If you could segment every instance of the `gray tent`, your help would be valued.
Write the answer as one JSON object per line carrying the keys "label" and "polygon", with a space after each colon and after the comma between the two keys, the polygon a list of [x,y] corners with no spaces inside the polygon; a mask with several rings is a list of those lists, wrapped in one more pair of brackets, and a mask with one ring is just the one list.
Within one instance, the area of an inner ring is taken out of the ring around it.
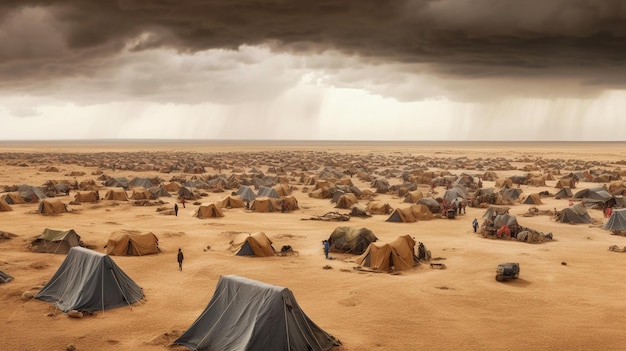
{"label": "gray tent", "polygon": [[606,223],[601,228],[604,229],[614,231],[626,231],[626,209],[618,209],[613,211],[610,217]]}
{"label": "gray tent", "polygon": [[236,194],[237,195],[241,196],[241,198],[245,201],[250,202],[256,199],[256,195],[251,187],[249,186],[241,185],[243,186],[240,186]]}
{"label": "gray tent", "polygon": [[116,265],[110,256],[80,247],[73,247],[57,271],[50,280],[34,298],[54,303],[61,311],[66,312],[71,310],[86,311],[95,311],[116,308],[132,304],[142,299],[144,295],[142,289]]}
{"label": "gray tent", "polygon": [[339,341],[316,325],[302,310],[289,289],[264,283],[239,276],[221,276],[211,301],[196,320],[174,343],[188,347],[194,350],[245,350],[249,351],[282,350],[311,350],[324,351],[340,345]]}
{"label": "gray tent", "polygon": [[128,180],[124,177],[119,177],[115,178],[110,178],[103,183],[107,187],[121,187],[125,189],[126,191],[129,187],[129,183]]}
{"label": "gray tent", "polygon": [[605,202],[610,200],[614,197],[609,193],[602,187],[591,187],[593,188],[584,189],[577,192],[574,196],[574,198],[581,199],[588,199],[599,200]]}
{"label": "gray tent", "polygon": [[258,191],[256,195],[257,197],[261,197],[278,198],[280,197],[278,193],[274,188],[261,186]]}
{"label": "gray tent", "polygon": [[585,206],[581,203],[578,203],[563,209],[559,212],[559,221],[563,223],[570,223],[574,224],[581,223],[589,223],[592,221],[589,215]]}
{"label": "gray tent", "polygon": [[573,195],[573,193],[571,189],[567,187],[563,187],[555,194],[555,198],[557,199],[566,198],[571,198]]}
{"label": "gray tent", "polygon": [[135,177],[135,178],[131,180],[128,184],[131,188],[142,187],[147,189],[152,188],[153,184],[148,178],[142,177]]}
{"label": "gray tent", "polygon": [[2,284],[10,282],[12,279],[13,281],[13,277],[1,271],[0,272],[0,284]]}
{"label": "gray tent", "polygon": [[38,202],[39,200],[47,198],[45,191],[43,187],[39,187],[26,185],[21,185],[18,187],[18,191],[23,200],[27,202]]}

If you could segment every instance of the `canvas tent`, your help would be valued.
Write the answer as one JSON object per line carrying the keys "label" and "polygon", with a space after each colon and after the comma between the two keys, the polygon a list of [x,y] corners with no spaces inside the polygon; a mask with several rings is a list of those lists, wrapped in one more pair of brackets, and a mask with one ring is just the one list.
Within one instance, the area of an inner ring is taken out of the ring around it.
{"label": "canvas tent", "polygon": [[80,247],[73,247],[59,268],[53,276],[34,298],[53,303],[59,309],[65,313],[71,310],[86,311],[95,311],[116,308],[132,304],[142,299],[144,295],[142,289],[127,275],[117,266],[110,256]]}
{"label": "canvas tent", "polygon": [[275,249],[273,248],[271,240],[266,236],[264,232],[257,232],[250,234],[243,234],[237,237],[232,241],[230,250],[238,256],[256,256],[260,257],[275,256]]}
{"label": "canvas tent", "polygon": [[195,350],[241,350],[254,351],[277,350],[283,351],[298,350],[327,351],[341,344],[338,340],[315,324],[299,306],[293,294],[289,289],[233,275],[226,275],[220,277],[213,296],[204,310],[193,323],[174,343]]}
{"label": "canvas tent", "polygon": [[242,198],[238,195],[231,195],[227,196],[221,200],[221,207],[224,208],[242,208],[244,207],[244,203]]}
{"label": "canvas tent", "polygon": [[30,247],[33,252],[43,252],[63,254],[68,253],[71,247],[79,246],[81,244],[80,237],[73,229],[67,230],[57,230],[46,228],[41,235],[31,242]]}
{"label": "canvas tent", "polygon": [[77,191],[74,197],[74,201],[81,203],[96,202],[99,200],[99,196],[97,191]]}
{"label": "canvas tent", "polygon": [[571,188],[567,187],[563,187],[555,194],[555,198],[557,199],[566,198],[571,198],[573,195]]}
{"label": "canvas tent", "polygon": [[153,185],[151,181],[147,178],[141,177],[136,177],[131,180],[128,184],[131,188],[140,187],[147,189],[151,188]]}
{"label": "canvas tent", "polygon": [[405,235],[397,238],[393,241],[389,243],[371,243],[363,254],[356,258],[356,263],[362,266],[381,271],[395,271],[411,269],[417,265],[418,260],[414,253],[415,241],[410,235]]}
{"label": "canvas tent", "polygon": [[258,212],[271,212],[280,211],[281,207],[280,200],[276,198],[264,197],[257,197],[249,208],[253,211]]}
{"label": "canvas tent", "polygon": [[37,212],[44,215],[52,215],[67,212],[67,206],[58,199],[52,199],[50,200],[42,200],[39,204]]}
{"label": "canvas tent", "polygon": [[591,187],[593,188],[584,189],[579,191],[574,194],[574,198],[581,199],[588,199],[599,200],[605,202],[610,200],[614,197],[602,187]]}
{"label": "canvas tent", "polygon": [[8,203],[9,204],[24,204],[25,202],[23,198],[21,196],[19,192],[15,192],[11,193],[7,193],[3,195],[2,194],[2,199]]}
{"label": "canvas tent", "polygon": [[0,212],[12,211],[13,210],[12,208],[7,202],[0,198]]}
{"label": "canvas tent", "polygon": [[408,208],[396,208],[386,220],[388,222],[395,222],[412,223],[417,221],[417,218],[414,216],[412,211],[410,207],[406,207]]}
{"label": "canvas tent", "polygon": [[124,177],[120,177],[116,178],[110,178],[105,181],[104,184],[107,187],[120,187],[126,190],[127,189],[129,188],[129,184],[127,179]]}
{"label": "canvas tent", "polygon": [[484,219],[492,219],[498,215],[508,214],[508,212],[510,208],[505,206],[499,206],[491,205],[493,206],[489,206],[481,218]]}
{"label": "canvas tent", "polygon": [[159,253],[158,238],[151,232],[145,233],[141,233],[129,231],[122,231],[120,232],[111,234],[106,244],[107,254],[111,255],[126,256],[140,256]]}
{"label": "canvas tent", "polygon": [[127,201],[128,201],[128,197],[126,191],[123,189],[109,189],[105,194],[103,199],[106,200]]}
{"label": "canvas tent", "polygon": [[591,218],[588,213],[586,207],[582,203],[578,203],[563,209],[559,213],[559,221],[563,223],[569,223],[573,224],[582,223],[591,223]]}
{"label": "canvas tent", "polygon": [[602,226],[602,229],[608,230],[616,232],[626,231],[626,209],[617,209],[612,211],[611,215],[607,222]]}
{"label": "canvas tent", "polygon": [[364,227],[358,228],[345,226],[335,227],[328,240],[330,244],[329,250],[332,252],[337,252],[357,254],[362,254],[367,248],[370,243],[379,240],[372,231]]}
{"label": "canvas tent", "polygon": [[296,197],[292,195],[288,195],[290,196],[285,196],[280,199],[282,203],[284,206],[285,211],[293,211],[299,209],[298,201]]}
{"label": "canvas tent", "polygon": [[253,190],[250,186],[243,185],[241,186],[240,186],[236,194],[241,196],[242,200],[250,202],[256,199],[256,195]]}
{"label": "canvas tent", "polygon": [[373,215],[383,215],[391,213],[393,210],[389,203],[380,201],[372,201],[368,203],[366,208],[369,213]]}
{"label": "canvas tent", "polygon": [[155,198],[164,197],[171,197],[171,195],[162,184],[158,186],[154,186],[147,189],[150,193],[152,198],[157,199]]}
{"label": "canvas tent", "polygon": [[261,197],[278,198],[280,197],[278,193],[274,188],[261,186],[258,191],[256,195],[256,197]]}
{"label": "canvas tent", "polygon": [[215,203],[206,203],[201,205],[194,211],[193,211],[191,215],[198,218],[206,218],[225,217],[220,207]]}
{"label": "canvas tent", "polygon": [[354,204],[358,202],[358,199],[357,199],[355,194],[349,193],[345,193],[341,195],[337,199],[336,203],[335,208],[348,209]]}
{"label": "canvas tent", "polygon": [[538,193],[534,193],[529,195],[523,200],[522,204],[531,204],[538,205],[543,204],[543,203],[539,194]]}
{"label": "canvas tent", "polygon": [[142,187],[138,187],[134,188],[130,197],[130,199],[135,200],[148,200],[152,198],[151,194],[146,188]]}
{"label": "canvas tent", "polygon": [[22,199],[26,202],[36,202],[42,199],[47,198],[43,187],[38,187],[26,185],[21,185],[18,187],[18,191]]}
{"label": "canvas tent", "polygon": [[416,190],[408,192],[407,193],[404,200],[405,203],[417,203],[418,200],[424,197],[423,193],[419,190]]}

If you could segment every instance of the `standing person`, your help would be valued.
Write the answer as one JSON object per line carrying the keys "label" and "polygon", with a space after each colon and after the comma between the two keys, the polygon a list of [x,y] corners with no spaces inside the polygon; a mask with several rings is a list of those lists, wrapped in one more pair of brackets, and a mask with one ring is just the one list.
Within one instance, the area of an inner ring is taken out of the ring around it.
{"label": "standing person", "polygon": [[475,217],[472,223],[472,226],[474,230],[474,233],[478,232],[477,231],[478,226],[478,222],[476,218]]}
{"label": "standing person", "polygon": [[326,259],[329,259],[329,254],[330,242],[327,240],[323,240],[322,243],[323,243],[324,253]]}
{"label": "standing person", "polygon": [[175,216],[177,216],[178,210],[178,205],[176,204],[175,203],[174,208]]}
{"label": "standing person", "polygon": [[185,198],[183,198],[185,197],[181,198],[181,202],[183,206],[184,209],[185,207]]}
{"label": "standing person", "polygon": [[183,252],[182,251],[180,247],[178,250],[177,260],[179,265],[179,270],[182,271],[182,265],[184,258]]}

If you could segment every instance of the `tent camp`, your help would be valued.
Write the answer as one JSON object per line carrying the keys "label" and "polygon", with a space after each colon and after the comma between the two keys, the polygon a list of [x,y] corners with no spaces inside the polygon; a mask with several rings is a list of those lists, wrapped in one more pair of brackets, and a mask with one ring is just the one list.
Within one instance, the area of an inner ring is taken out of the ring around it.
{"label": "tent camp", "polygon": [[21,196],[19,192],[14,192],[12,193],[8,193],[4,194],[1,198],[9,204],[24,204],[25,202],[23,198]]}
{"label": "tent camp", "polygon": [[626,231],[626,209],[617,209],[612,211],[611,215],[607,222],[602,226],[602,229],[609,230],[615,232],[619,232]]}
{"label": "tent camp", "polygon": [[74,197],[74,201],[81,203],[97,202],[99,199],[99,195],[97,191],[77,191]]}
{"label": "tent camp", "polygon": [[256,256],[260,257],[273,256],[275,255],[275,249],[273,248],[271,240],[262,231],[250,234],[242,234],[235,238],[231,243],[230,250],[238,256]]}
{"label": "tent camp", "polygon": [[68,253],[72,247],[78,246],[81,244],[80,237],[73,229],[62,231],[64,230],[57,230],[46,228],[40,236],[30,243],[30,249],[35,252],[42,252],[64,254]]}
{"label": "tent camp", "polygon": [[566,223],[574,224],[583,223],[591,223],[591,218],[588,213],[586,207],[581,203],[577,203],[562,210],[558,212],[558,218],[559,222]]}
{"label": "tent camp", "polygon": [[0,212],[12,211],[13,210],[11,206],[4,200],[0,198]]}
{"label": "tent camp", "polygon": [[103,198],[105,200],[128,201],[128,197],[126,191],[123,189],[109,189],[105,194]]}
{"label": "tent camp", "polygon": [[13,280],[13,277],[1,271],[0,272],[0,284],[8,283],[9,282]]}
{"label": "tent camp", "polygon": [[126,256],[141,256],[151,254],[155,254],[160,252],[158,245],[158,238],[151,232],[145,233],[141,233],[130,231],[123,231],[116,233],[112,233],[106,244],[107,254],[111,255]]}
{"label": "tent camp", "polygon": [[345,226],[335,227],[328,240],[330,244],[329,252],[335,252],[356,254],[360,255],[366,250],[369,244],[378,240],[372,231],[364,227],[358,228]]}
{"label": "tent camp", "polygon": [[73,247],[54,275],[34,298],[53,303],[59,309],[65,313],[71,310],[84,311],[95,311],[116,308],[132,304],[142,299],[144,295],[142,289],[127,275],[117,266],[110,256],[80,247]]}
{"label": "tent camp", "polygon": [[418,260],[414,253],[415,241],[410,235],[405,235],[397,238],[393,241],[389,243],[371,243],[363,254],[356,258],[356,263],[362,266],[381,271],[395,271],[411,269],[417,265]]}
{"label": "tent camp", "polygon": [[194,210],[191,215],[194,217],[201,218],[201,219],[206,218],[225,217],[221,209],[217,203],[206,203],[199,206],[198,209]]}
{"label": "tent camp", "polygon": [[213,296],[204,310],[188,329],[173,344],[182,345],[194,350],[241,350],[254,351],[277,350],[283,351],[298,350],[327,351],[341,344],[338,340],[323,330],[310,319],[299,306],[292,292],[288,289],[233,275],[220,276]]}
{"label": "tent camp", "polygon": [[37,212],[44,215],[51,215],[63,213],[68,211],[66,205],[57,199],[53,199],[47,200],[47,199],[40,202],[38,207]]}

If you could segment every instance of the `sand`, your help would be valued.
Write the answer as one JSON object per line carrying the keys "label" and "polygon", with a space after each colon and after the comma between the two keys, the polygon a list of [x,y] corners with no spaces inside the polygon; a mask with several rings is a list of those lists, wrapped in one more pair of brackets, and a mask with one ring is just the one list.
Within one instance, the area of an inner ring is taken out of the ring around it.
{"label": "sand", "polygon": [[[554,236],[554,240],[539,244],[485,238],[472,232],[471,221],[484,213],[485,209],[467,207],[467,213],[453,220],[441,219],[411,223],[387,223],[385,214],[339,222],[304,220],[332,211],[349,212],[335,209],[328,199],[311,199],[294,177],[290,182],[301,209],[288,213],[255,213],[240,209],[225,209],[223,218],[201,220],[189,215],[197,207],[189,203],[175,217],[158,214],[154,206],[137,207],[126,203],[101,202],[97,204],[69,205],[72,212],[54,216],[33,215],[34,204],[12,205],[13,211],[0,213],[0,230],[18,234],[14,239],[0,241],[0,269],[14,277],[14,281],[0,285],[0,333],[4,350],[63,350],[70,344],[81,350],[163,350],[194,321],[209,302],[220,275],[235,274],[291,289],[303,310],[316,324],[343,342],[337,350],[623,350],[626,342],[623,326],[626,322],[626,273],[621,270],[626,254],[608,251],[610,245],[626,246],[626,239],[599,228],[605,220],[600,210],[589,210],[594,223],[574,225],[559,223],[547,215],[524,217],[531,205],[513,205],[510,211],[521,224]],[[403,155],[453,159],[465,157],[472,160],[501,158],[511,161],[518,170],[495,171],[502,176],[524,174],[518,169],[538,159],[561,159],[595,161],[613,169],[623,162],[624,144],[514,143],[422,143],[232,143],[153,142],[0,143],[0,185],[28,184],[39,185],[50,179],[94,180],[97,166],[72,163],[47,164],[48,154],[114,156],[132,152],[149,162],[154,158],[149,152],[180,157],[186,153],[246,157],[246,153],[261,153],[280,164],[280,152],[293,152],[370,157],[379,169],[401,169],[408,166],[381,162]],[[111,257],[144,290],[145,299],[131,306],[104,311],[79,319],[70,318],[45,301],[20,299],[24,291],[36,292],[56,271],[66,255],[31,253],[26,246],[46,228],[75,229],[86,243],[101,253],[110,233],[121,230],[151,231],[158,236],[162,253],[143,257]],[[423,243],[446,269],[433,269],[426,263],[397,275],[355,270],[354,255],[332,254],[336,259],[324,260],[321,243],[337,226],[368,227],[384,242],[408,233]],[[257,258],[236,257],[228,250],[230,241],[236,233],[264,231],[273,241],[275,249],[290,244],[299,254],[285,257]],[[503,283],[494,280],[497,264],[510,261],[521,263],[521,278]],[[105,174],[116,177],[159,176],[165,179],[182,174],[103,169]],[[567,199],[544,198],[540,210],[568,207]],[[380,193],[376,198],[394,207],[406,207],[402,197]],[[555,181],[548,181],[544,187],[521,186],[525,194],[546,191],[555,194]],[[240,165],[246,170],[255,167],[266,172],[270,164],[257,164],[259,157]],[[178,247],[185,253],[184,270],[179,272],[175,258]],[[231,191],[212,193],[201,202],[219,201]],[[453,173],[481,174],[484,170],[449,169]],[[353,181],[361,190],[370,188],[370,184],[354,177]],[[232,170],[207,167],[205,175]],[[74,177],[64,176],[72,171],[84,171],[87,175]],[[45,166],[58,166],[59,172],[40,171]],[[163,198],[167,206],[174,207],[174,198]],[[580,182],[578,188],[602,185]],[[400,178],[388,178],[391,184],[400,184]],[[70,197],[59,197],[66,204],[73,198],[73,190]],[[495,183],[485,181],[484,188]]]}

